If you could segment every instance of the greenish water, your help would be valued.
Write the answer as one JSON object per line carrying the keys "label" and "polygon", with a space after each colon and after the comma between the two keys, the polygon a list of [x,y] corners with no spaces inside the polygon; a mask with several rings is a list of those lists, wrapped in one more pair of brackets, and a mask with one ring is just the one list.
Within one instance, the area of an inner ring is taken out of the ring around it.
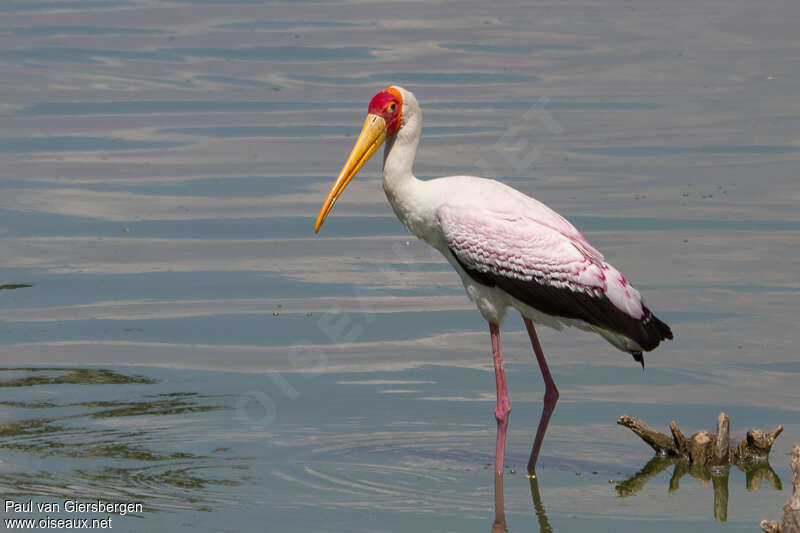
{"label": "greenish water", "polygon": [[[796,312],[798,291],[800,115],[795,3],[781,0],[767,9],[748,3],[480,3],[202,2],[7,2],[0,5],[0,346],[0,493],[18,502],[141,502],[144,511],[113,517],[113,529],[125,531],[488,531],[494,526],[494,387],[487,329],[444,260],[411,236],[393,216],[381,188],[377,161],[365,166],[317,237],[312,230],[318,208],[360,128],[369,98],[384,85],[400,84],[417,93],[425,119],[415,171],[421,178],[464,173],[496,177],[543,201],[569,218],[645,295],[649,306],[674,327],[676,340],[647,355],[645,371],[598,338],[578,331],[539,331],[561,395],[542,452],[535,483],[522,475],[541,408],[543,386],[520,319],[510,315],[502,329],[512,409],[504,484],[504,516],[509,531],[756,531],[760,520],[778,517],[789,492],[787,461],[792,444],[800,441]],[[685,433],[713,427],[720,410],[730,414],[733,432],[784,425],[769,467],[711,473],[652,458],[649,448],[614,421],[622,414],[636,415],[659,429],[676,419]],[[4,512],[2,518],[44,518],[48,512]],[[106,518],[105,513],[48,513],[62,518]]]}
{"label": "greenish water", "polygon": [[[0,411],[9,423],[0,428],[0,486],[6,499],[142,502],[145,512],[114,518],[115,529],[138,530],[142,527],[175,530],[230,528],[257,529],[264,522],[277,529],[372,530],[404,530],[425,525],[435,531],[478,530],[490,527],[492,506],[491,397],[468,397],[464,391],[482,391],[491,377],[483,370],[441,366],[428,366],[403,371],[330,373],[228,373],[141,367],[4,369],[0,386],[5,391]],[[667,460],[647,462],[647,454],[620,429],[611,443],[598,418],[611,420],[628,406],[623,402],[563,403],[548,440],[550,454],[534,488],[521,472],[526,464],[530,433],[538,417],[536,397],[523,393],[516,398],[505,480],[506,521],[515,529],[535,531],[543,519],[554,530],[570,530],[585,520],[601,531],[619,530],[619,515],[630,515],[632,504],[638,508],[637,528],[714,527],[712,474],[683,471]],[[729,502],[726,530],[752,531],[751,514],[768,513],[783,488],[769,481],[774,474],[732,470],[726,480]],[[556,364],[563,386],[616,383],[609,368],[564,368]],[[640,407],[639,414],[655,421],[672,415],[688,426],[705,424],[694,405]],[[791,411],[748,407],[734,413],[772,424],[791,416]],[[536,378],[535,367],[510,365],[509,382],[517,391]],[[659,384],[704,382],[656,373]],[[103,514],[82,513],[80,517],[103,518]]]}

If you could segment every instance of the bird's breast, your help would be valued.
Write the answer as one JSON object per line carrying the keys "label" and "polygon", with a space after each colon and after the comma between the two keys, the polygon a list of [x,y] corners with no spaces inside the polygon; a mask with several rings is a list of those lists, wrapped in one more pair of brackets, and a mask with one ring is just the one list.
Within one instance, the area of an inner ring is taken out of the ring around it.
{"label": "bird's breast", "polygon": [[424,192],[426,183],[414,178],[401,184],[395,184],[388,186],[384,180],[384,188],[387,198],[397,217],[412,233],[422,240],[441,251],[447,249],[436,213],[440,203],[439,199]]}

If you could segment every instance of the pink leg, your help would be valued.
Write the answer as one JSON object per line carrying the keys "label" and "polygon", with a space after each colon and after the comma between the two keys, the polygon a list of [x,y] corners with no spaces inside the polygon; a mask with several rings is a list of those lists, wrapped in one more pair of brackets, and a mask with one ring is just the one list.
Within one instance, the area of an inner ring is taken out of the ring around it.
{"label": "pink leg", "polygon": [[499,328],[498,324],[490,322],[490,329],[497,390],[497,405],[495,411],[495,417],[497,421],[496,453],[495,464],[495,472],[501,476],[503,472],[505,444],[509,414],[511,410],[507,390],[501,350]]}
{"label": "pink leg", "polygon": [[545,384],[545,391],[543,408],[528,466],[529,473],[533,474],[543,439],[550,419],[556,404],[559,397],[559,393],[548,368],[533,323],[528,318],[523,317]]}

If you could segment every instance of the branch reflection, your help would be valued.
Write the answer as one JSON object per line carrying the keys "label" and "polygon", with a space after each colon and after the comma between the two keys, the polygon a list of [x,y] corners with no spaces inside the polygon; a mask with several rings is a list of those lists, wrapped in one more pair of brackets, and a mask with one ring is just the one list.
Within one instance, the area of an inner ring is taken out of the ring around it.
{"label": "branch reflection", "polygon": [[[690,465],[688,461],[673,457],[655,457],[647,463],[634,476],[615,486],[619,497],[628,497],[634,495],[644,487],[648,480],[674,465],[673,473],[669,482],[669,492],[677,491],[680,486],[680,480],[687,474],[698,480],[705,487],[711,480],[714,492],[714,517],[717,522],[727,522],[729,473],[730,467],[710,467],[699,465]],[[768,480],[773,490],[782,491],[782,484],[780,479],[768,462],[754,463],[736,466],[746,474],[746,487],[748,491],[760,490],[763,479]]]}

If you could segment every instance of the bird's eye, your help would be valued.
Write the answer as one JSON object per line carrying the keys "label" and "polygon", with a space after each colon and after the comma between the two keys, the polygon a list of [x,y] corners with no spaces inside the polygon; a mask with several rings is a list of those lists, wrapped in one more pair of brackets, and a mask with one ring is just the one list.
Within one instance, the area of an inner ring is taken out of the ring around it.
{"label": "bird's eye", "polygon": [[390,112],[394,112],[396,108],[396,104],[394,103],[392,103],[388,108],[388,109]]}

